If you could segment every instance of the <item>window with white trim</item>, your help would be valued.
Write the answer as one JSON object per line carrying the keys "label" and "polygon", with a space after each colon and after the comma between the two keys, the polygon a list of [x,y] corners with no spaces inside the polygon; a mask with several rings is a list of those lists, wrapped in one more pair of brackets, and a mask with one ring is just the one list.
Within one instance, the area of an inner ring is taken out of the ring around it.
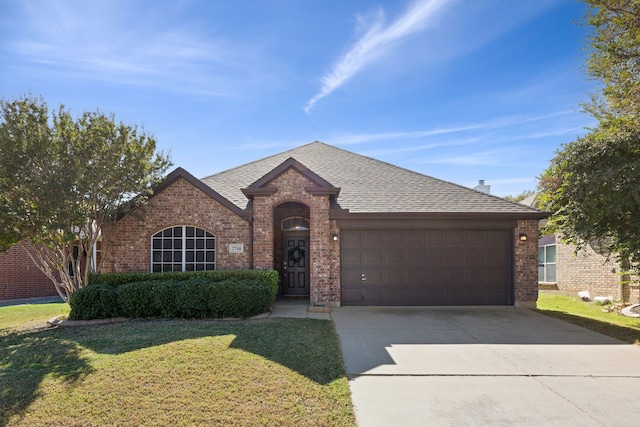
{"label": "window with white trim", "polygon": [[541,282],[556,283],[556,244],[551,245],[539,246],[539,251],[538,276],[538,281]]}
{"label": "window with white trim", "polygon": [[152,249],[151,272],[192,271],[215,270],[215,237],[210,233],[200,228],[189,226],[178,226],[165,229],[152,236]]}

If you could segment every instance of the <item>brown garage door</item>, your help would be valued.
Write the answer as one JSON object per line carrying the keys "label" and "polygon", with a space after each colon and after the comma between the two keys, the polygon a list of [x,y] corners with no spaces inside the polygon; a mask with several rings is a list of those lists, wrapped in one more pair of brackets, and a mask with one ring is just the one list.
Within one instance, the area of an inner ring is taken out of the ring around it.
{"label": "brown garage door", "polygon": [[506,305],[511,303],[511,281],[510,230],[344,230],[341,234],[342,268],[342,304],[349,305]]}

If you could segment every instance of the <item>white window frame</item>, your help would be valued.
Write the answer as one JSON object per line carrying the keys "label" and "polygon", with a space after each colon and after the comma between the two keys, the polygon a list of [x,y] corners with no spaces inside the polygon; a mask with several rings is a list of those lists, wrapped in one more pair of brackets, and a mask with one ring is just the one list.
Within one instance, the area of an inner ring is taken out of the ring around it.
{"label": "white window frame", "polygon": [[[151,248],[150,271],[153,272],[178,271],[208,271],[216,269],[216,236],[202,228],[190,225],[177,225],[175,226],[167,227],[157,232],[152,235],[150,244]],[[165,251],[177,252],[181,251],[180,262],[174,262],[172,257],[172,261],[164,261],[164,255]],[[171,248],[164,248],[164,239],[172,239]],[[173,237],[173,230],[177,228],[181,228],[181,236],[177,237]],[[194,261],[187,261],[187,251],[193,251]],[[194,228],[194,236],[187,236],[187,228]],[[203,252],[203,261],[197,261],[197,252]],[[154,248],[154,240],[159,240],[161,248]],[[164,236],[165,230],[172,230],[172,236]],[[160,261],[154,260],[155,252],[159,252],[160,257]],[[174,248],[175,240],[180,240],[180,248]],[[213,254],[213,261],[207,261],[207,254]],[[193,240],[193,248],[188,247],[187,240]],[[203,244],[202,248],[197,248],[199,238]],[[153,267],[157,265],[160,265],[160,271],[155,271]],[[164,265],[172,266],[170,270],[165,270]],[[198,231],[203,231],[203,236],[198,236]],[[173,268],[177,265],[181,265],[180,270]],[[209,242],[212,242],[211,248],[207,247]],[[188,269],[188,266],[193,266],[193,269]],[[197,267],[202,266],[202,268]]]}
{"label": "white window frame", "polygon": [[[543,248],[544,252],[544,257],[543,262],[538,261],[538,268],[542,267],[544,272],[543,277],[540,277],[540,274],[538,274],[538,283],[557,283],[557,245],[554,243],[546,245],[540,246],[539,245],[538,249]],[[555,253],[556,261],[552,262],[547,262],[547,248],[554,247],[556,252]],[[549,265],[554,265],[555,275],[556,276],[554,280],[547,280],[547,273]]]}

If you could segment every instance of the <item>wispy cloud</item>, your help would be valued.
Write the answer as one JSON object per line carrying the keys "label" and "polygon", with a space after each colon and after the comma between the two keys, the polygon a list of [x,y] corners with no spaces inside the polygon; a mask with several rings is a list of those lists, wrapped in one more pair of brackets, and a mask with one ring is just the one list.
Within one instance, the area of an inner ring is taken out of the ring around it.
{"label": "wispy cloud", "polygon": [[487,126],[484,124],[480,124],[478,125],[472,125],[449,128],[438,128],[430,130],[418,131],[392,132],[373,133],[351,134],[347,134],[337,135],[331,139],[334,144],[350,145],[385,140],[393,140],[410,139],[423,138],[427,137],[480,129]]}
{"label": "wispy cloud", "polygon": [[438,13],[451,0],[417,0],[412,3],[402,15],[386,26],[384,14],[381,8],[375,14],[371,23],[363,23],[367,29],[364,35],[352,45],[350,49],[332,66],[330,71],[321,80],[322,86],[319,92],[309,100],[303,110],[308,113],[319,100],[329,95],[348,80],[371,64],[395,44],[397,44],[410,35],[423,30],[433,23]]}
{"label": "wispy cloud", "polygon": [[214,96],[236,96],[238,88],[245,86],[249,80],[260,74],[251,72],[250,64],[255,63],[260,54],[259,50],[243,47],[222,37],[208,38],[200,34],[202,29],[197,23],[174,25],[168,18],[172,10],[158,9],[145,9],[144,13],[155,17],[143,25],[138,21],[131,22],[132,17],[143,12],[127,2],[40,3],[36,4],[27,1],[22,5],[25,17],[24,30],[17,34],[8,46],[17,58],[21,58],[26,67],[30,66],[41,73],[46,69],[48,74],[66,79],[99,81],[124,85],[150,87]]}

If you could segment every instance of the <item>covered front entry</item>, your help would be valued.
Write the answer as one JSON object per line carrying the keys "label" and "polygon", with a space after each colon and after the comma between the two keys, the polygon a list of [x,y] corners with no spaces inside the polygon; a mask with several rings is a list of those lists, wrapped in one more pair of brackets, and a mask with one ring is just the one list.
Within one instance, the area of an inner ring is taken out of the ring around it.
{"label": "covered front entry", "polygon": [[303,204],[295,202],[286,202],[274,208],[274,259],[276,263],[276,268],[280,273],[281,280],[280,287],[280,295],[287,297],[310,297],[310,265],[311,257],[309,208]]}
{"label": "covered front entry", "polygon": [[310,289],[309,286],[309,232],[290,232],[283,234],[282,253],[283,264],[282,287],[281,289],[283,296],[309,296]]}
{"label": "covered front entry", "polygon": [[342,305],[422,305],[426,306],[485,305],[507,305],[513,303],[511,234],[511,230],[419,229],[357,229],[343,230],[341,238],[341,255]]}

